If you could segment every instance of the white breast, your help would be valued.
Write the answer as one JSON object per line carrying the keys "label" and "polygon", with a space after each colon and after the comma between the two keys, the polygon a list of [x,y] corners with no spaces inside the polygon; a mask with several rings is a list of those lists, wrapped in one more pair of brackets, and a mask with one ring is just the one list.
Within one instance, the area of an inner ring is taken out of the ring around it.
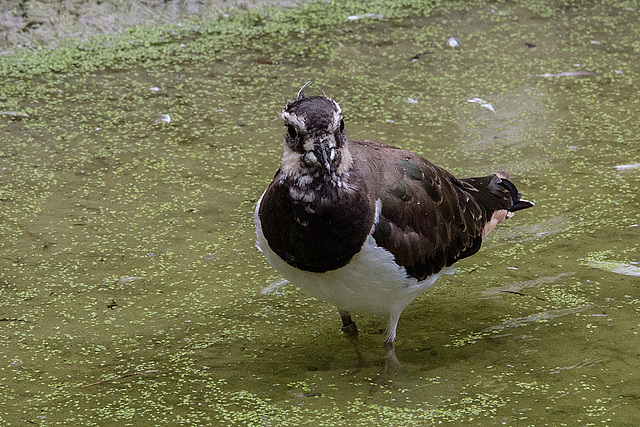
{"label": "white breast", "polygon": [[279,272],[286,279],[310,295],[334,305],[341,311],[357,313],[371,313],[399,317],[401,311],[433,284],[441,274],[454,274],[454,267],[449,267],[420,281],[407,275],[405,268],[395,264],[393,255],[385,249],[378,246],[371,234],[367,238],[360,252],[355,255],[347,265],[338,269],[321,273],[303,271],[290,266],[271,249],[263,234],[258,213],[262,197],[256,208],[254,219],[257,235],[257,246],[264,254],[269,264]]}

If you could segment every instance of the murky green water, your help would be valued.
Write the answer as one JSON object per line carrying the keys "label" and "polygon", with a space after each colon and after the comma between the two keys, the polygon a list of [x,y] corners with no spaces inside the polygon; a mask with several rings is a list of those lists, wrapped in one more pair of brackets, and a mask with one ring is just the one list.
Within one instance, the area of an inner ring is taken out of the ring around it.
{"label": "murky green water", "polygon": [[[595,6],[578,2],[444,5],[422,18],[415,8],[384,12],[404,18],[346,20],[347,15],[374,11],[373,6],[341,10],[332,4],[308,5],[299,13],[248,14],[237,22],[238,32],[205,30],[140,46],[127,60],[86,64],[93,54],[78,49],[78,67],[41,74],[6,77],[0,93],[0,234],[0,423],[4,425],[425,425],[448,422],[488,425],[635,425],[640,417],[640,238],[640,96],[640,11],[634,3],[606,1]],[[456,276],[444,279],[402,314],[396,353],[403,366],[381,387],[375,384],[383,355],[380,318],[358,316],[369,366],[355,373],[354,351],[341,333],[335,308],[303,295],[291,286],[265,296],[259,291],[279,278],[254,247],[253,207],[279,165],[283,131],[278,115],[286,97],[311,78],[344,108],[349,137],[377,139],[422,153],[431,160],[463,176],[506,170],[535,208],[521,213],[498,229],[480,253],[459,263]],[[448,47],[447,37],[456,37],[459,47]],[[565,74],[577,71],[596,72],[585,76]]]}

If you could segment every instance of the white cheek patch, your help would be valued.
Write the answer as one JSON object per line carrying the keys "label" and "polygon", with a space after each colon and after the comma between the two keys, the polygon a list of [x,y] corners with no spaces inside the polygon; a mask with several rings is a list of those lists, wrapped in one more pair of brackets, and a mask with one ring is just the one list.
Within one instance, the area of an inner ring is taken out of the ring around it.
{"label": "white cheek patch", "polygon": [[313,138],[310,138],[306,139],[303,145],[305,151],[309,152],[314,150],[314,143]]}
{"label": "white cheek patch", "polygon": [[317,158],[315,154],[313,152],[309,151],[305,154],[305,160],[307,164],[315,164],[319,163]]}
{"label": "white cheek patch", "polygon": [[294,152],[285,144],[283,156],[281,164],[281,169],[284,175],[295,175],[299,174],[301,170],[300,159],[300,154]]}
{"label": "white cheek patch", "polygon": [[341,159],[340,164],[336,172],[340,175],[345,174],[348,172],[352,165],[353,160],[350,152],[346,144],[341,150],[341,155],[342,155]]}

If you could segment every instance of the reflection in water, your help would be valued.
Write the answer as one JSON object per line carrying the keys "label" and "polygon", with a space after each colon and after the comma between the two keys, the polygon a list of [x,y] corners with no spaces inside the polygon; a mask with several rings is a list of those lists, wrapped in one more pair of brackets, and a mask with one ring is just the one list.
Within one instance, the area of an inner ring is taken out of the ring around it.
{"label": "reflection in water", "polygon": [[483,332],[496,331],[501,331],[507,328],[512,328],[524,326],[530,323],[535,322],[545,321],[570,314],[578,313],[593,307],[594,306],[584,306],[584,307],[550,310],[526,316],[507,320],[501,324],[489,327],[483,330]]}
{"label": "reflection in water", "polygon": [[512,283],[508,285],[504,286],[489,288],[481,290],[477,294],[479,299],[503,298],[507,293],[522,294],[522,290],[529,288],[551,284],[564,277],[569,277],[575,275],[575,272],[570,272],[568,273],[561,273],[554,276],[540,277],[535,279]]}

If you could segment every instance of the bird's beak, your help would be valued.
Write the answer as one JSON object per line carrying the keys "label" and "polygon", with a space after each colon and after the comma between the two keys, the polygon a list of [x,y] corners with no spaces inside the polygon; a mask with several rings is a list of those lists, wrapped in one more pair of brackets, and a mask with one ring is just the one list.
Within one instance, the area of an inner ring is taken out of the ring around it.
{"label": "bird's beak", "polygon": [[331,173],[330,148],[328,146],[325,141],[321,140],[315,153],[317,157],[321,162],[322,166],[324,167],[328,174],[332,174]]}

